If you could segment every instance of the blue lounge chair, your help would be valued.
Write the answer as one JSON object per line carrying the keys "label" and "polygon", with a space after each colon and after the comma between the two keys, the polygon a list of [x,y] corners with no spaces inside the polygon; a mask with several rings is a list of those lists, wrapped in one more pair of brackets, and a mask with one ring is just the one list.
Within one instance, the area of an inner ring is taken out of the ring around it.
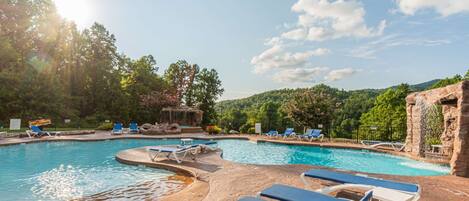
{"label": "blue lounge chair", "polygon": [[36,126],[30,126],[31,130],[27,130],[26,132],[29,137],[29,138],[36,137],[41,137],[46,135],[51,136],[51,134],[49,132],[43,131],[40,127]]}
{"label": "blue lounge chair", "polygon": [[314,169],[306,172],[301,175],[301,177],[305,185],[309,186],[305,179],[307,177],[325,180],[343,184],[321,189],[320,192],[325,194],[343,189],[352,188],[360,188],[366,190],[372,190],[374,197],[380,200],[418,200],[420,197],[420,189],[419,185],[415,184],[400,182],[369,177],[350,174],[331,171],[327,170],[318,169]]}
{"label": "blue lounge chair", "polygon": [[265,135],[270,137],[277,136],[278,135],[278,131],[274,130],[270,130],[269,132],[265,133]]}
{"label": "blue lounge chair", "polygon": [[115,123],[112,131],[112,134],[122,134],[123,132],[123,128],[122,123]]}
{"label": "blue lounge chair", "polygon": [[[276,200],[285,201],[345,201],[341,198],[337,198],[327,195],[312,191],[302,189],[284,185],[278,184],[274,184],[274,185],[264,190],[260,194],[260,196],[265,197]],[[359,201],[370,201],[373,195],[371,190],[364,194],[366,195]]]}
{"label": "blue lounge chair", "polygon": [[325,135],[321,134],[321,130],[317,129],[308,129],[306,133],[300,137],[303,138],[304,138],[310,141],[310,142],[314,139],[320,139],[322,141],[324,137],[324,136]]}
{"label": "blue lounge chair", "polygon": [[284,139],[291,136],[295,136],[296,135],[294,131],[294,128],[287,128],[283,134],[279,134],[280,137],[281,135]]}
{"label": "blue lounge chair", "polygon": [[312,134],[313,130],[313,129],[308,128],[303,135],[297,135],[298,139],[300,139],[300,140],[309,135]]}
{"label": "blue lounge chair", "polygon": [[129,132],[132,133],[139,133],[139,131],[138,124],[134,122],[132,122],[131,124],[130,122],[129,128]]}

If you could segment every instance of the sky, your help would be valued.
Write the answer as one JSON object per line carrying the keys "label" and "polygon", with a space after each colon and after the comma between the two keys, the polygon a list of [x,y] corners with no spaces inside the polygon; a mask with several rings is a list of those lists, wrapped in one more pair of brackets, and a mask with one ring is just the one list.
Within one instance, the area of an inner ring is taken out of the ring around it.
{"label": "sky", "polygon": [[264,0],[210,0],[198,1],[176,0],[169,1],[157,0],[55,0],[59,14],[66,19],[75,22],[81,30],[97,22],[104,25],[116,38],[119,51],[133,58],[151,54],[155,57],[161,74],[172,63],[180,59],[208,68],[213,68],[218,71],[225,91],[220,100],[240,98],[269,90],[285,88],[310,87],[321,83],[348,90],[368,88],[383,88],[402,83],[414,84],[465,73],[469,68],[469,0],[284,0],[280,1]]}

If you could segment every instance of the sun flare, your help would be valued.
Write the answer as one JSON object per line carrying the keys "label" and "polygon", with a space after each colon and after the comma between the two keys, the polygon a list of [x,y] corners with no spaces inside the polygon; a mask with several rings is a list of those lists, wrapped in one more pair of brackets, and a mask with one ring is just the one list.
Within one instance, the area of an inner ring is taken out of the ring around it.
{"label": "sun flare", "polygon": [[60,15],[68,20],[73,21],[79,26],[82,27],[87,25],[87,24],[90,20],[91,9],[88,3],[88,1],[84,0],[55,0],[55,5],[56,3],[57,10]]}

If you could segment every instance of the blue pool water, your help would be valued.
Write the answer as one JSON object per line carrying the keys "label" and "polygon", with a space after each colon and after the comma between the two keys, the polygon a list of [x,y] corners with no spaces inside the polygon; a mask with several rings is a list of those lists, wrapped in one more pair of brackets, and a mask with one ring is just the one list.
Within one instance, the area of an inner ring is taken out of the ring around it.
{"label": "blue pool water", "polygon": [[[5,201],[28,200],[68,200],[98,193],[114,189],[119,189],[123,192],[127,192],[125,188],[137,184],[151,190],[156,197],[181,187],[183,182],[173,181],[168,181],[168,177],[175,174],[165,170],[119,164],[115,159],[115,155],[122,150],[150,145],[173,144],[178,144],[180,140],[113,140],[111,141],[81,142],[52,142],[38,143],[0,147],[0,200]],[[141,200],[138,196],[135,200]]]}
{"label": "blue pool water", "polygon": [[[111,190],[120,189],[117,193],[122,192],[127,193],[137,185],[137,189],[146,188],[148,192],[152,192],[152,197],[157,197],[180,188],[184,184],[167,178],[175,174],[164,170],[120,164],[114,158],[119,151],[132,148],[153,145],[180,144],[180,140],[145,140],[127,139],[90,142],[51,142],[17,145],[0,147],[0,200],[10,201],[17,200],[68,200]],[[358,150],[325,148],[306,146],[296,146],[266,143],[260,143],[256,144],[245,140],[220,140],[216,146],[222,148],[224,159],[242,163],[257,164],[304,164],[322,166],[364,172],[403,175],[441,175],[448,174],[449,170],[448,166],[443,166],[415,161],[411,159],[384,154]],[[138,196],[133,200],[142,200]]]}
{"label": "blue pool water", "polygon": [[223,140],[218,142],[218,146],[223,149],[223,155],[224,159],[241,163],[274,165],[283,164],[303,164],[328,167],[349,170],[372,173],[400,175],[414,176],[433,175],[444,175],[449,173],[449,167],[445,166],[417,161],[408,158],[367,151],[347,149],[325,148],[310,146],[297,146],[267,143],[254,143],[249,141],[237,140]]}

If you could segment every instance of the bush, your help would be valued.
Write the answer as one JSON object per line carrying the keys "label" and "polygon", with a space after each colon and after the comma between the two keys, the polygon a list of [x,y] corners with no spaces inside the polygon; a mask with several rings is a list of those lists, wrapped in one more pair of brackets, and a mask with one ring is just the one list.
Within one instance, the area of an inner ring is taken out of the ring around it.
{"label": "bush", "polygon": [[248,130],[251,126],[252,128],[252,126],[248,124],[245,124],[241,126],[240,129],[240,133],[245,133],[243,134],[248,133]]}
{"label": "bush", "polygon": [[210,134],[218,134],[223,130],[217,126],[213,125],[215,126],[207,126],[206,131]]}
{"label": "bush", "polygon": [[247,131],[248,134],[255,134],[255,128],[254,127],[250,127]]}
{"label": "bush", "polygon": [[441,143],[441,142],[440,138],[431,137],[426,139],[426,144],[429,145],[440,145]]}
{"label": "bush", "polygon": [[113,123],[103,123],[99,125],[96,129],[97,130],[112,130],[114,125]]}

